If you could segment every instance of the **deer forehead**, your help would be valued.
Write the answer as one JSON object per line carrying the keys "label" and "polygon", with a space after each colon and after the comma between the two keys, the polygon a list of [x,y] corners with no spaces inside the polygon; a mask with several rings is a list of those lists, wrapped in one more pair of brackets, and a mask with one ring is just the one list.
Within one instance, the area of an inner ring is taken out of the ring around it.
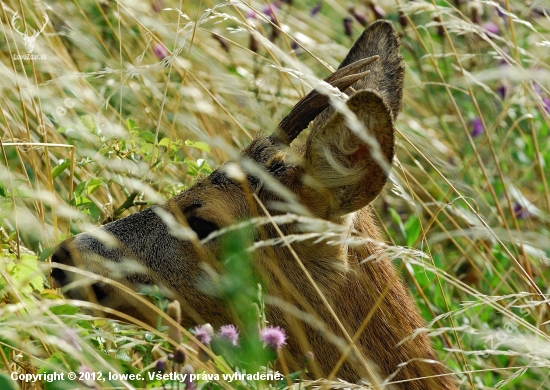
{"label": "deer forehead", "polygon": [[254,140],[241,152],[239,162],[229,162],[221,166],[210,175],[202,179],[186,191],[176,196],[173,200],[185,216],[192,215],[203,217],[217,223],[221,226],[226,226],[245,216],[250,216],[250,206],[244,193],[245,189],[255,193],[266,202],[274,196],[262,188],[265,175],[258,175],[257,169],[288,187],[292,187],[293,180],[299,179],[300,167],[296,161],[287,161],[287,150],[283,149],[268,137],[259,137]]}
{"label": "deer forehead", "polygon": [[[201,180],[187,190],[178,195],[169,202],[170,206],[175,208],[176,213],[181,212],[186,219],[192,216],[199,217],[212,222],[221,227],[230,225],[242,216],[248,214],[248,208],[245,199],[243,199],[241,186],[230,180],[222,174],[215,171],[212,175]],[[223,179],[222,183],[219,179]]]}

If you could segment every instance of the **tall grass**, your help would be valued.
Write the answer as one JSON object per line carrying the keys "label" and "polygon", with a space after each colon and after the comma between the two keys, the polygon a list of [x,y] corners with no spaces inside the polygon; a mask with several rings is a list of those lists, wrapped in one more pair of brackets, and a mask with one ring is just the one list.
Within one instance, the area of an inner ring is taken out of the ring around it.
{"label": "tall grass", "polygon": [[[109,371],[123,373],[155,370],[159,359],[174,351],[165,332],[128,319],[128,323],[98,319],[81,310],[94,304],[64,300],[46,272],[52,250],[63,239],[103,223],[128,215],[181,192],[198,178],[233,156],[259,133],[272,131],[296,101],[311,89],[314,78],[323,78],[336,68],[361,30],[361,15],[372,21],[383,12],[400,29],[406,69],[403,111],[397,120],[398,143],[391,181],[375,203],[378,220],[428,325],[419,331],[430,333],[442,360],[465,388],[550,389],[549,285],[550,271],[550,174],[550,87],[550,3],[541,1],[527,5],[522,1],[385,1],[375,5],[357,2],[351,12],[347,0],[267,2],[125,1],[74,0],[54,3],[1,1],[0,95],[0,233],[2,240],[0,291],[0,386],[31,388],[117,387],[122,388],[143,387],[143,382],[127,380],[23,384],[6,379],[13,373]],[[185,352],[195,370],[229,370],[222,360],[204,364],[190,343]],[[31,58],[27,58],[21,31],[30,34],[45,24],[44,13],[49,17],[46,28],[37,37]],[[151,290],[147,296],[162,307],[162,296]],[[403,256],[402,246],[415,249],[414,256]],[[163,387],[160,381],[151,381],[150,387]],[[242,387],[261,386],[247,381]]]}

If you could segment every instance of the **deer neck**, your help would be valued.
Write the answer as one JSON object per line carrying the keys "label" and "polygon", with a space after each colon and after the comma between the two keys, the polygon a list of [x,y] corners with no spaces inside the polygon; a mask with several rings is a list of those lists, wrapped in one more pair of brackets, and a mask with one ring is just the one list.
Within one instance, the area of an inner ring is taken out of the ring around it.
{"label": "deer neck", "polygon": [[[371,215],[370,206],[354,214],[348,221],[350,234],[371,240],[359,246],[332,246],[320,254],[318,249],[313,251],[314,245],[295,245],[296,251],[323,294],[325,301],[309,286],[302,273],[294,272],[287,274],[292,286],[298,286],[300,299],[286,299],[293,304],[293,309],[305,312],[301,321],[288,315],[288,309],[282,306],[271,308],[270,321],[292,330],[286,360],[292,370],[302,369],[301,356],[309,350],[313,351],[317,360],[309,370],[315,377],[325,377],[332,372],[336,377],[352,382],[362,378],[373,381],[373,374],[380,384],[388,376],[393,376],[392,381],[403,381],[395,388],[406,389],[456,389],[441,363],[432,363],[438,360],[429,340],[423,333],[411,339],[414,329],[425,327],[424,323],[407,289],[400,279],[388,256],[377,242],[384,241]],[[294,259],[286,258],[287,267]],[[419,359],[434,361],[427,364]],[[417,379],[430,376],[434,377],[430,379]],[[330,252],[333,259],[326,258]],[[408,361],[404,367],[399,366]]]}

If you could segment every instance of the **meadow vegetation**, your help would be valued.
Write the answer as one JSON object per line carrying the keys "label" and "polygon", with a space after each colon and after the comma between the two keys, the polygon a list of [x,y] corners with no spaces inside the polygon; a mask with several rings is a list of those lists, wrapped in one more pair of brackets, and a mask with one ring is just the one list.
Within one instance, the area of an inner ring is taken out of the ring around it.
{"label": "meadow vegetation", "polygon": [[[400,33],[406,66],[403,108],[397,122],[396,156],[390,180],[374,205],[389,251],[423,314],[428,332],[441,359],[464,389],[550,389],[550,174],[550,4],[546,1],[387,0],[378,2],[339,0],[178,1],[82,0],[49,2],[1,1],[0,80],[0,389],[124,388],[233,388],[250,389],[322,386],[354,388],[353,384],[305,379],[304,372],[289,373],[284,379],[230,381],[223,378],[245,367],[251,372],[271,373],[280,348],[284,348],[284,331],[265,323],[261,304],[254,313],[239,313],[246,323],[264,328],[256,339],[237,338],[238,329],[182,328],[176,325],[179,309],[154,288],[139,293],[160,316],[157,329],[129,318],[124,321],[105,320],[90,313],[95,304],[64,299],[49,277],[49,258],[57,244],[67,237],[130,214],[174,196],[220,164],[232,158],[258,134],[271,132],[299,99],[336,68],[365,26],[378,18],[391,19]],[[53,372],[143,374],[144,380],[120,376],[104,381],[84,375],[81,381],[23,383],[9,376]],[[238,266],[226,274],[227,299],[238,304],[249,299],[236,288],[254,280]],[[192,383],[146,375],[157,373],[205,374]],[[227,249],[245,265],[237,232]],[[23,39],[37,32],[31,54]]]}

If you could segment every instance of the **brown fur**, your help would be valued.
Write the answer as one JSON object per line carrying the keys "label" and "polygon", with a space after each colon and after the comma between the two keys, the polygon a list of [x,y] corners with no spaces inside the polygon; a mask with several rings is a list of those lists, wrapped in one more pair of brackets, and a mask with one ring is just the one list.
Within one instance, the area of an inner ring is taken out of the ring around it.
{"label": "brown fur", "polygon": [[[300,207],[304,214],[326,220],[343,226],[343,237],[353,235],[383,241],[371,217],[369,204],[381,191],[389,174],[372,156],[371,147],[362,140],[363,136],[347,128],[345,116],[328,107],[316,120],[303,151],[291,153],[273,137],[259,137],[244,150],[238,163],[246,176],[243,181],[227,173],[229,165],[223,166],[191,188],[160,206],[153,207],[62,243],[53,257],[54,262],[77,265],[120,282],[134,289],[145,284],[159,286],[182,304],[182,325],[188,327],[208,321],[216,327],[233,321],[224,302],[207,293],[208,289],[217,287],[211,273],[220,271],[221,246],[219,240],[211,240],[201,245],[191,236],[183,237],[184,227],[189,226],[199,235],[211,230],[226,227],[250,217],[281,214]],[[315,376],[328,376],[336,366],[343,353],[346,357],[335,375],[346,380],[384,378],[398,371],[394,379],[402,389],[455,389],[454,384],[440,363],[429,363],[411,359],[438,360],[427,337],[421,334],[397,347],[396,345],[424,325],[414,303],[384,254],[374,243],[351,247],[307,240],[294,243],[262,247],[254,251],[253,270],[268,285],[267,310],[269,323],[285,327],[290,336],[284,359],[291,370],[300,370],[303,353],[312,350],[316,357],[312,370]],[[351,50],[343,65],[367,56],[380,55],[380,60],[366,67],[373,73],[354,87],[361,90],[352,95],[346,107],[358,118],[367,134],[378,142],[382,158],[389,167],[394,155],[394,122],[401,104],[403,67],[398,38],[389,22],[377,22],[369,27]],[[154,322],[154,314],[140,310],[131,297],[103,283],[97,283],[92,287],[103,304]],[[300,233],[303,227],[294,223],[280,225],[281,232],[269,223],[259,229],[259,239],[274,239]],[[66,284],[75,278],[55,269],[52,274],[60,284]],[[85,299],[84,291],[71,290],[69,296]],[[112,245],[106,245],[99,234],[116,239]],[[274,183],[278,182],[291,197],[284,196]],[[376,258],[363,264],[364,258]],[[399,370],[398,364],[409,362]],[[356,335],[364,322],[364,330]],[[273,180],[263,180],[268,174]]]}

